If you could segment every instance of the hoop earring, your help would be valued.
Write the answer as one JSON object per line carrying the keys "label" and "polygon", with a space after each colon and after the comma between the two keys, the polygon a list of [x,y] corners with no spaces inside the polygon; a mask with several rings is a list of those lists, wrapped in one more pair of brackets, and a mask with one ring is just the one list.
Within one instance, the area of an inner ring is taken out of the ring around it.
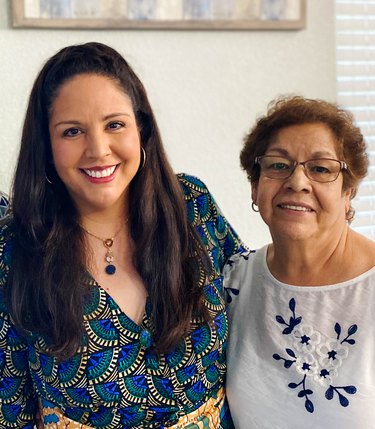
{"label": "hoop earring", "polygon": [[45,178],[48,183],[48,184],[53,185],[53,182],[48,178],[47,174],[45,174]]}
{"label": "hoop earring", "polygon": [[141,155],[142,153],[141,159],[142,157],[141,165],[139,169],[140,172],[144,167],[146,162],[146,154],[145,150],[141,145]]}
{"label": "hoop earring", "polygon": [[251,205],[252,210],[257,213],[259,212],[259,209],[256,209],[257,206],[256,203],[252,202]]}

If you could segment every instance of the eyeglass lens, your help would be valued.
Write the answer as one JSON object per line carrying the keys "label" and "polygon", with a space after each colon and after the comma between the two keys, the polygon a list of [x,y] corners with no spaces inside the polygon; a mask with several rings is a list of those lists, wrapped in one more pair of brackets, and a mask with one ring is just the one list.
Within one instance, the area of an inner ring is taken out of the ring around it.
{"label": "eyeglass lens", "polygon": [[336,180],[342,168],[339,160],[322,158],[309,160],[299,163],[284,157],[267,155],[266,156],[260,157],[258,161],[261,167],[262,172],[266,177],[278,179],[286,179],[293,173],[298,164],[302,164],[306,175],[309,179],[320,182],[330,182]]}

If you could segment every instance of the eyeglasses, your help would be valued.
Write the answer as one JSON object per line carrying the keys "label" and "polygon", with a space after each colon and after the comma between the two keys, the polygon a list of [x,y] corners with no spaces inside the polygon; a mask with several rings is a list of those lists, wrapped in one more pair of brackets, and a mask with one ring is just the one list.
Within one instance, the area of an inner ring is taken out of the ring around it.
{"label": "eyeglasses", "polygon": [[255,164],[260,165],[261,173],[268,178],[284,180],[290,177],[293,173],[298,165],[303,165],[305,175],[311,180],[323,183],[332,182],[337,179],[341,171],[347,170],[347,165],[345,162],[328,158],[320,158],[308,160],[302,162],[298,162],[285,157],[273,155],[264,155],[255,158]]}

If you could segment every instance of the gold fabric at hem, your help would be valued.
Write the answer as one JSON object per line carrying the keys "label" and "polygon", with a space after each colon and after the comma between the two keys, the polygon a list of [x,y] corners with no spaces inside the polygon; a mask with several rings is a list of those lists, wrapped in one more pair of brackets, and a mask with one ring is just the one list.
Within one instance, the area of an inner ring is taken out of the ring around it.
{"label": "gold fabric at hem", "polygon": [[224,388],[221,388],[218,393],[216,398],[211,398],[196,410],[180,418],[178,422],[174,426],[165,427],[165,429],[215,429],[219,427],[220,423],[220,416],[221,412],[224,402]]}
{"label": "gold fabric at hem", "polygon": [[45,417],[53,415],[54,419],[58,419],[58,422],[44,424],[44,429],[94,429],[92,427],[78,423],[64,416],[61,411],[57,408],[43,408],[42,413],[44,418]]}
{"label": "gold fabric at hem", "polygon": [[[218,393],[216,398],[211,398],[196,410],[180,418],[178,422],[172,426],[166,427],[164,429],[216,429],[220,424],[220,416],[224,401],[224,390],[222,387],[218,392]],[[45,417],[53,415],[54,419],[58,419],[57,422],[45,424],[44,429],[94,429],[92,427],[78,423],[64,416],[60,410],[56,408],[43,408],[43,417]]]}

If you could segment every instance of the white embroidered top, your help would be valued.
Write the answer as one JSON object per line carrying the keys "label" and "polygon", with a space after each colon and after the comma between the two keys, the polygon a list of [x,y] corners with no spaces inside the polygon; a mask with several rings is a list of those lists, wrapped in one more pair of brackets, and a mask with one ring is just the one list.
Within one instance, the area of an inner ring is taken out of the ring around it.
{"label": "white embroidered top", "polygon": [[375,429],[375,267],[352,280],[329,286],[293,286],[279,282],[271,274],[266,263],[267,245],[256,252],[243,253],[231,258],[224,271],[229,311],[230,330],[228,356],[227,393],[232,416],[236,429]]}

